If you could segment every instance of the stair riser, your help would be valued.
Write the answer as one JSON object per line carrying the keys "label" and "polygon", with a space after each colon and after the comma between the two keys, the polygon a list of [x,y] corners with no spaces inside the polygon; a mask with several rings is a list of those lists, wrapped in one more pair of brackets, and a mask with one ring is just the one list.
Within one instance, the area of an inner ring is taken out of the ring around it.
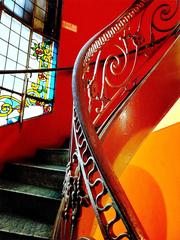
{"label": "stair riser", "polygon": [[24,216],[45,221],[51,223],[53,222],[55,218],[60,204],[60,200],[51,199],[24,194],[19,193],[10,191],[0,190],[0,211],[12,213],[17,214],[23,214]]}
{"label": "stair riser", "polygon": [[36,161],[42,163],[53,164],[57,165],[66,166],[68,161],[68,154],[69,154],[68,150],[38,150],[36,156]]}
{"label": "stair riser", "polygon": [[38,237],[28,236],[20,235],[12,233],[6,232],[0,232],[0,240],[50,240],[50,238],[44,238]]}
{"label": "stair riser", "polygon": [[61,191],[63,184],[65,173],[66,172],[57,171],[49,169],[45,169],[29,167],[21,165],[6,165],[6,166],[2,175],[3,178],[15,181],[18,181],[23,183],[28,184],[56,189],[60,191]]}

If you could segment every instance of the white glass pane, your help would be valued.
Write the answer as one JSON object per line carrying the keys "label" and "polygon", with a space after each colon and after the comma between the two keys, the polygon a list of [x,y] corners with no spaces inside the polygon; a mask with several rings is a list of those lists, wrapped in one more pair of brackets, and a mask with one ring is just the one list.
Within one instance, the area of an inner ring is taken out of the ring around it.
{"label": "white glass pane", "polygon": [[9,32],[10,32],[9,28],[8,28],[2,24],[0,22],[0,38],[6,40],[4,41],[8,41],[9,37]]}
{"label": "white glass pane", "polygon": [[[6,125],[7,123],[7,121],[5,117],[0,117],[0,126]],[[3,104],[0,100],[0,109],[2,104]]]}
{"label": "white glass pane", "polygon": [[22,70],[26,69],[26,66],[22,65],[17,63],[16,69],[18,70]]}
{"label": "white glass pane", "polygon": [[[0,86],[2,86],[2,84],[4,76],[3,74],[0,74]],[[1,90],[0,89],[0,91],[1,91]]]}
{"label": "white glass pane", "polygon": [[36,57],[30,57],[29,62],[29,67],[33,69],[38,69],[39,67],[39,62],[34,58]]}
{"label": "white glass pane", "polygon": [[21,23],[15,19],[13,17],[12,22],[11,29],[15,32],[19,34],[20,34],[21,30]]}
{"label": "white glass pane", "polygon": [[18,63],[22,64],[22,65],[26,66],[27,54],[21,51],[19,51],[18,59]]}
{"label": "white glass pane", "polygon": [[16,98],[18,101],[22,101],[21,100],[22,97],[16,94],[12,94],[12,97]]}
{"label": "white glass pane", "polygon": [[11,45],[9,45],[8,48],[8,56],[7,54],[8,58],[9,58],[15,61],[16,63],[18,54],[18,49],[15,47]]}
{"label": "white glass pane", "polygon": [[7,14],[4,12],[2,12],[1,19],[1,23],[5,25],[10,28],[11,22],[11,17]]}
{"label": "white glass pane", "polygon": [[0,56],[0,70],[4,70],[5,68],[6,57],[5,57],[1,55]]}
{"label": "white glass pane", "polygon": [[[5,57],[7,53],[7,46],[8,46],[7,42],[4,41],[0,39],[0,54],[4,55]],[[0,63],[1,65],[1,61]]]}
{"label": "white glass pane", "polygon": [[20,36],[16,33],[12,31],[11,31],[10,35],[10,39],[9,42],[13,45],[17,47],[19,47],[19,44]]}
{"label": "white glass pane", "polygon": [[1,90],[1,95],[7,95],[7,96],[11,95],[11,93],[5,90]]}
{"label": "white glass pane", "polygon": [[13,89],[14,81],[14,77],[13,76],[8,74],[9,75],[4,75],[3,87],[4,87],[11,90]]}
{"label": "white glass pane", "polygon": [[29,41],[30,31],[28,28],[22,25],[21,34],[21,35]]}
{"label": "white glass pane", "polygon": [[19,47],[22,51],[27,52],[28,52],[29,42],[25,39],[21,37],[20,42],[20,47]]}
{"label": "white glass pane", "polygon": [[16,68],[16,62],[13,61],[9,59],[7,59],[6,66],[6,70],[15,70]]}
{"label": "white glass pane", "polygon": [[26,107],[24,111],[24,119],[25,119],[41,115],[43,114],[43,107],[41,106],[28,106],[30,107]]}
{"label": "white glass pane", "polygon": [[15,80],[14,91],[18,91],[16,92],[22,93],[23,89],[24,81],[18,78],[15,78]]}
{"label": "white glass pane", "polygon": [[37,83],[38,79],[38,73],[32,73],[32,74],[29,80],[32,84],[33,81],[33,83]]}
{"label": "white glass pane", "polygon": [[32,38],[32,42],[35,43],[41,43],[42,41],[42,36],[34,32]]}
{"label": "white glass pane", "polygon": [[[16,78],[16,77],[19,78],[19,79],[24,80],[25,79],[25,74],[24,73],[17,73],[17,74],[14,74]],[[22,66],[21,69],[18,70],[22,70],[23,68]],[[24,67],[24,68],[26,68]],[[17,68],[16,69],[17,69]]]}

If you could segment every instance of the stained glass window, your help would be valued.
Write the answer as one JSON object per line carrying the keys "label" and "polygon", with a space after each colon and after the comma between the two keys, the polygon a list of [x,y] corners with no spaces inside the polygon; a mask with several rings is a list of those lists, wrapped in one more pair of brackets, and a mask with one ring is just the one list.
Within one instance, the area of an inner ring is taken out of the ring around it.
{"label": "stained glass window", "polygon": [[44,34],[48,36],[53,38],[58,39],[59,35],[59,25],[57,20],[60,18],[61,9],[62,1],[42,0],[5,0],[1,2],[0,3],[4,5],[3,6],[6,11],[11,13],[18,18],[23,23],[24,23],[33,28],[33,30],[40,33],[40,34]]}
{"label": "stained glass window", "polygon": [[[57,59],[57,43],[53,41],[50,33],[49,37],[43,33],[48,33],[45,26],[47,25],[48,13],[47,9],[49,5],[49,1],[27,0],[3,0],[4,10],[1,11],[0,20],[0,70],[12,70],[35,69],[40,69],[55,68]],[[0,126],[20,121],[21,118],[25,119],[41,115],[52,111],[55,85],[55,72],[50,72],[42,72],[30,74],[28,73],[4,74],[0,74]],[[13,15],[18,16],[16,19]],[[32,15],[34,16],[32,20]]]}

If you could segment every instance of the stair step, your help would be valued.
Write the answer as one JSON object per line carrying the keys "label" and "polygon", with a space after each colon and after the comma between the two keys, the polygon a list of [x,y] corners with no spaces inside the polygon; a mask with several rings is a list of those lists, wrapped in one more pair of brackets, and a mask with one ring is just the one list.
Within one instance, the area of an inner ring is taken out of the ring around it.
{"label": "stair step", "polygon": [[52,230],[52,225],[42,222],[32,219],[13,214],[1,213],[0,214],[0,240],[41,240],[46,239],[46,240],[50,239]]}
{"label": "stair step", "polygon": [[[6,183],[0,185],[6,185],[5,188],[0,188],[0,211],[5,211],[10,213],[23,214],[24,216],[33,217],[33,215],[37,219],[45,221],[49,223],[54,221],[55,218],[60,204],[60,200],[58,199],[53,198],[49,198],[46,196],[42,196],[42,190],[41,188],[41,193],[38,195],[33,194],[29,194],[26,192],[18,191],[12,188],[11,188],[13,184],[11,184],[10,190],[7,185]],[[33,192],[33,186],[31,186],[31,192]]]}
{"label": "stair step", "polygon": [[44,187],[34,186],[36,185],[24,184],[22,183],[9,181],[4,179],[0,179],[0,190],[5,190],[25,194],[48,198],[51,199],[53,199],[60,200],[61,194],[61,192],[56,190]]}
{"label": "stair step", "polygon": [[32,163],[6,163],[2,175],[1,174],[2,178],[9,180],[25,183],[38,186],[46,187],[59,190],[60,192],[62,189],[65,173],[65,167],[55,165],[41,164],[36,163],[36,165]]}
{"label": "stair step", "polygon": [[36,155],[36,161],[38,162],[52,164],[58,165],[65,166],[67,165],[69,153],[69,149],[63,148],[65,149],[60,148],[62,149],[45,148],[47,149],[38,149]]}

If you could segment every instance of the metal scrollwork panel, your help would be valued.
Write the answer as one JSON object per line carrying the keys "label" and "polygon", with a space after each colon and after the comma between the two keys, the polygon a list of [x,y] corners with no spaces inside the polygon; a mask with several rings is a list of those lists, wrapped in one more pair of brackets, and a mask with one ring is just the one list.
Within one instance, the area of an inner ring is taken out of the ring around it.
{"label": "metal scrollwork panel", "polygon": [[84,187],[83,180],[78,159],[77,151],[74,144],[73,143],[73,139],[72,141],[70,159],[70,160],[67,166],[66,171],[65,179],[63,185],[62,198],[60,207],[58,215],[57,215],[55,224],[54,229],[55,229],[52,238],[53,240],[57,239],[66,240],[75,240],[77,239],[78,229],[78,224],[79,218],[81,215],[81,211],[82,207],[88,207],[90,204],[89,198],[86,192]]}
{"label": "metal scrollwork panel", "polygon": [[91,203],[93,207],[102,232],[105,239],[113,240],[126,239],[137,239],[134,233],[123,212],[113,197],[108,187],[108,185],[103,177],[94,157],[92,153],[82,129],[82,127],[75,111],[74,112],[74,133],[77,149],[77,155],[78,159],[86,186]]}
{"label": "metal scrollwork panel", "polygon": [[[125,15],[123,15],[97,37],[93,42],[88,49],[84,59],[82,80],[84,85],[85,98],[88,103],[88,110],[95,126],[99,126],[116,106],[126,98],[129,93],[133,90],[142,79],[138,77],[138,73],[142,70],[145,64],[156,54],[163,44],[174,31],[177,30],[178,12],[179,0],[167,1],[160,1],[139,1],[139,5],[135,5],[130,8]],[[144,7],[149,4],[146,8]]]}

